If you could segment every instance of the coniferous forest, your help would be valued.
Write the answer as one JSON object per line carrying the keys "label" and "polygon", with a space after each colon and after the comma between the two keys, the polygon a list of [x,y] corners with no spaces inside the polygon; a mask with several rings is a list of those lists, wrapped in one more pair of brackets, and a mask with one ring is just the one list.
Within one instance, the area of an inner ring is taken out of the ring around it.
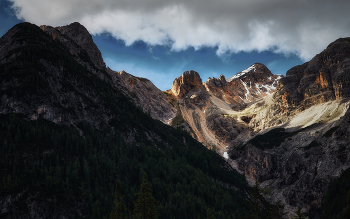
{"label": "coniferous forest", "polygon": [[[246,188],[243,177],[233,171],[222,168],[226,163],[214,152],[191,140],[188,146],[182,145],[180,141],[175,142],[171,148],[165,146],[156,148],[152,145],[138,145],[128,144],[117,134],[104,130],[96,130],[82,124],[77,127],[64,127],[45,120],[27,121],[20,115],[1,115],[1,145],[0,160],[2,169],[1,174],[1,194],[5,195],[20,192],[25,194],[11,206],[15,212],[27,210],[21,208],[27,198],[32,198],[36,195],[40,196],[38,204],[45,204],[46,211],[51,215],[59,214],[63,211],[71,211],[75,217],[108,218],[113,206],[114,194],[117,180],[121,181],[120,192],[125,197],[126,217],[131,218],[136,199],[134,195],[139,192],[143,175],[147,174],[153,189],[153,195],[157,202],[157,210],[160,218],[204,218],[208,208],[216,218],[236,218],[249,208],[245,205],[242,191]],[[68,209],[76,204],[79,209]],[[191,139],[189,135],[182,133],[186,138]]]}

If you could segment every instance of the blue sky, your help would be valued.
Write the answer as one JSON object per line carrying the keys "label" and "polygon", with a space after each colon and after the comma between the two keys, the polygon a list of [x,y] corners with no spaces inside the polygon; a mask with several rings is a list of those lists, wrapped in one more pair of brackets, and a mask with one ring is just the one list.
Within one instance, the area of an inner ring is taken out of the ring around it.
{"label": "blue sky", "polygon": [[255,0],[233,1],[217,0],[220,2],[205,0],[201,2],[193,0],[145,0],[141,2],[137,0],[74,0],[70,1],[54,0],[0,0],[0,37],[17,22],[26,21],[39,25],[62,26],[77,21],[88,29],[101,52],[105,62],[112,69],[117,71],[124,70],[132,75],[148,78],[161,90],[170,89],[174,79],[180,76],[184,71],[195,70],[200,74],[203,82],[209,77],[218,77],[221,73],[227,78],[257,62],[263,63],[275,74],[285,74],[288,69],[309,60],[315,55],[325,49],[328,44],[340,37],[350,36],[350,17],[347,9],[350,5],[349,1],[337,0],[333,1],[319,0],[297,1],[279,0],[264,0],[257,2]]}
{"label": "blue sky", "polygon": [[107,34],[93,36],[94,41],[100,50],[107,65],[112,69],[117,71],[124,70],[134,75],[150,79],[159,89],[164,90],[170,89],[174,79],[180,76],[184,71],[193,70],[198,71],[204,83],[210,77],[219,77],[221,73],[227,78],[247,68],[256,62],[264,63],[274,74],[285,74],[287,70],[296,65],[304,63],[298,56],[291,54],[287,56],[281,54],[277,54],[270,51],[258,52],[254,51],[249,53],[245,52],[226,54],[219,56],[216,53],[217,48],[205,47],[196,50],[192,47],[181,51],[171,51],[170,46],[149,46],[142,41],[138,41],[129,46],[125,46],[124,41],[118,40]]}

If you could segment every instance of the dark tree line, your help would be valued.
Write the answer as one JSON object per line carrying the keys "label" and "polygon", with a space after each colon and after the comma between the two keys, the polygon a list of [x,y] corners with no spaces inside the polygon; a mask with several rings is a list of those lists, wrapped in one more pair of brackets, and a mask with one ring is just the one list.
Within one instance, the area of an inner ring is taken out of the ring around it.
{"label": "dark tree line", "polygon": [[[121,183],[119,186],[122,193],[118,202],[122,199],[125,204],[125,217],[132,218],[135,198],[134,194],[138,193],[144,175],[146,172],[150,183],[154,189],[153,196],[158,202],[156,209],[160,218],[205,218],[208,210],[217,218],[236,218],[244,212],[250,210],[243,202],[245,196],[242,192],[224,188],[221,183],[216,183],[214,179],[234,185],[238,188],[245,189],[244,178],[233,171],[225,170],[220,163],[220,157],[214,152],[207,149],[199,144],[185,145],[175,142],[171,148],[165,145],[140,145],[128,144],[119,136],[111,131],[94,129],[82,124],[77,126],[83,132],[83,136],[75,126],[60,126],[45,120],[28,121],[21,115],[13,114],[9,115],[0,115],[0,165],[1,171],[0,196],[4,196],[24,192],[29,196],[35,193],[40,194],[40,200],[45,200],[51,197],[55,197],[56,203],[48,201],[44,202],[52,212],[64,212],[67,208],[75,214],[73,206],[80,202],[79,209],[82,216],[92,218],[109,218],[113,205],[114,195],[118,179]],[[24,204],[25,200],[20,199],[12,205],[14,211]]]}

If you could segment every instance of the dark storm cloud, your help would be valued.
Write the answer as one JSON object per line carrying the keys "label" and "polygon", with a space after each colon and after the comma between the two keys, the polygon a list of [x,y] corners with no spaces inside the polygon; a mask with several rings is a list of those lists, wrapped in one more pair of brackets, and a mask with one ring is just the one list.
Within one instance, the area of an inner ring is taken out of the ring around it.
{"label": "dark storm cloud", "polygon": [[38,24],[63,25],[76,21],[81,22],[91,33],[96,34],[104,32],[109,32],[115,37],[123,40],[129,45],[138,40],[142,40],[150,45],[162,45],[171,43],[172,50],[181,50],[190,47],[199,48],[204,46],[217,47],[217,54],[221,55],[228,52],[249,51],[260,51],[271,50],[281,53],[295,53],[305,60],[309,59],[324,48],[331,42],[340,37],[350,36],[350,16],[348,12],[350,1],[337,0],[333,1],[319,0],[246,0],[242,1],[228,0],[185,0],[181,1],[167,0],[67,0],[11,0],[17,9],[17,16],[27,21]]}

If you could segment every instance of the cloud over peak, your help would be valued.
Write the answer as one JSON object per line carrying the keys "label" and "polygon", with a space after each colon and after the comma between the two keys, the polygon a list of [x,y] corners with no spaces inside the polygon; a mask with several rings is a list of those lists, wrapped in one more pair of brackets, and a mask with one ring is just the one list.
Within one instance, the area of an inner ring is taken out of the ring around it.
{"label": "cloud over peak", "polygon": [[25,20],[39,25],[44,24],[55,26],[64,25],[77,21],[81,23],[93,34],[108,32],[117,39],[123,39],[128,46],[139,39],[150,45],[171,45],[173,50],[182,50],[189,47],[200,48],[204,46],[209,47],[218,47],[217,54],[220,55],[228,52],[272,50],[279,53],[291,53],[298,54],[303,60],[308,60],[321,51],[331,42],[340,37],[350,36],[350,16],[348,12],[350,2],[346,0],[297,0],[293,1],[285,0],[265,0],[261,1],[253,0],[238,1],[224,0],[211,1],[207,0],[118,0],[30,0],[10,0],[17,9],[17,16]]}

